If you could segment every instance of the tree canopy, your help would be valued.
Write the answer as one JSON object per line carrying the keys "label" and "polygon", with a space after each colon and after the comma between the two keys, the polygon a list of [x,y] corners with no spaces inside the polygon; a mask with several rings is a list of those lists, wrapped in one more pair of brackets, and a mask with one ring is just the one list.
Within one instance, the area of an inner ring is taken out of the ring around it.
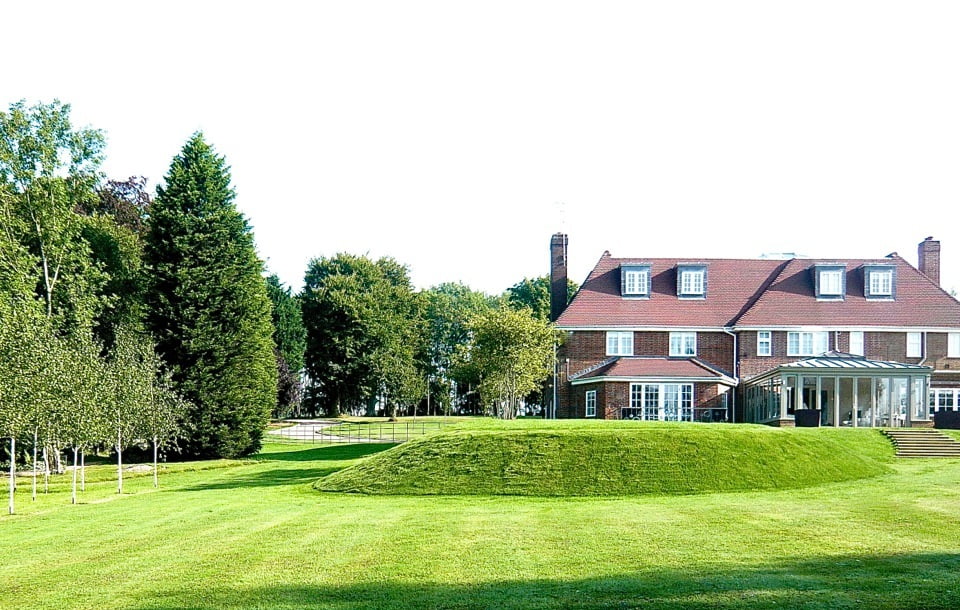
{"label": "tree canopy", "polygon": [[147,326],[157,339],[159,352],[171,368],[177,388],[191,404],[184,426],[184,438],[180,446],[188,455],[231,457],[250,454],[260,448],[263,430],[276,400],[277,376],[272,337],[271,308],[263,275],[263,265],[256,255],[252,233],[246,219],[235,209],[229,170],[223,157],[216,154],[200,133],[194,134],[174,159],[152,205],[143,254],[148,279],[146,294]]}
{"label": "tree canopy", "polygon": [[342,253],[330,258],[313,259],[308,267],[301,299],[305,326],[307,330],[306,369],[309,382],[307,396],[311,409],[337,415],[348,409],[357,409],[380,402],[392,413],[399,406],[415,405],[426,393],[423,362],[425,355],[422,326],[422,300],[414,293],[406,268],[391,258],[373,259]]}
{"label": "tree canopy", "polygon": [[[546,320],[550,317],[550,280],[549,275],[532,278],[525,278],[512,286],[505,291],[504,296],[512,308],[529,308],[536,317]],[[578,284],[568,279],[568,302],[573,298],[578,289]]]}
{"label": "tree canopy", "polygon": [[480,379],[480,391],[483,402],[492,408],[494,414],[505,419],[513,419],[516,415],[520,400],[540,387],[552,371],[554,359],[555,331],[550,323],[536,316],[528,309],[515,309],[500,307],[474,316],[469,324],[470,341],[460,352],[459,362],[461,367],[473,370]]}

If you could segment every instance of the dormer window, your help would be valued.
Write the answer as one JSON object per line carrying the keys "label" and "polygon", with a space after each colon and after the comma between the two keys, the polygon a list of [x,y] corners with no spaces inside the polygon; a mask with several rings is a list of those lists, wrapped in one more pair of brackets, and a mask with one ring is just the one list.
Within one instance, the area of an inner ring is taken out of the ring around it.
{"label": "dormer window", "polygon": [[870,273],[869,289],[871,296],[890,296],[892,293],[892,271],[886,270],[882,271],[878,270]]}
{"label": "dormer window", "polygon": [[817,300],[843,300],[846,290],[846,267],[842,264],[818,264],[813,267],[814,274],[815,292]]}
{"label": "dormer window", "polygon": [[705,298],[707,287],[707,271],[705,265],[695,265],[681,264],[677,266],[677,293],[679,298]]}
{"label": "dormer window", "polygon": [[890,300],[895,299],[896,278],[895,267],[888,265],[864,265],[864,279],[865,297],[869,299]]}
{"label": "dormer window", "polygon": [[623,265],[621,268],[621,296],[648,297],[650,292],[650,265]]}

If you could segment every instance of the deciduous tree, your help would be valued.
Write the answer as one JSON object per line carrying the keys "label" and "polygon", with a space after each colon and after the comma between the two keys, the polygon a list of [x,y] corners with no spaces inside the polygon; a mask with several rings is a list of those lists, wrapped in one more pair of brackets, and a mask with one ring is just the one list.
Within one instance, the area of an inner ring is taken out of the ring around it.
{"label": "deciduous tree", "polygon": [[461,351],[460,365],[472,368],[480,376],[480,391],[483,402],[493,408],[496,415],[506,419],[514,419],[520,399],[539,387],[552,371],[554,353],[555,331],[547,321],[537,317],[528,309],[517,310],[502,307],[476,316],[470,322],[471,339],[468,347]]}
{"label": "deciduous tree", "polygon": [[341,253],[332,258],[315,259],[309,264],[301,297],[304,322],[307,329],[306,369],[309,382],[308,397],[331,415],[339,415],[344,409],[353,408],[375,399],[381,399],[392,414],[397,406],[410,405],[423,397],[423,340],[419,300],[414,293],[405,267],[388,257],[373,261],[366,257]]}
{"label": "deciduous tree", "polygon": [[[511,306],[518,309],[525,307],[530,309],[536,317],[546,320],[550,315],[550,276],[541,276],[533,279],[525,278],[511,287],[503,295]],[[579,285],[568,279],[568,301],[572,299],[577,291]]]}

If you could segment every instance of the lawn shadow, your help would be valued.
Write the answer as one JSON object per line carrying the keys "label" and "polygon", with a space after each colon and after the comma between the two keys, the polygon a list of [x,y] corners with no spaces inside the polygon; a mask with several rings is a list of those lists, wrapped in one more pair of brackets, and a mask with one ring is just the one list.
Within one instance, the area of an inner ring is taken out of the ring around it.
{"label": "lawn shadow", "polygon": [[343,467],[320,467],[316,468],[300,468],[276,469],[240,474],[181,488],[180,491],[197,491],[263,487],[270,487],[311,483],[341,469]]}
{"label": "lawn shadow", "polygon": [[514,573],[505,573],[503,581],[474,584],[392,581],[371,574],[369,582],[338,585],[294,584],[247,588],[206,588],[200,603],[194,593],[175,590],[158,593],[153,600],[141,600],[143,609],[190,608],[194,609],[287,608],[514,608],[518,609],[593,608],[754,608],[758,607],[853,608],[960,608],[960,584],[956,576],[960,568],[960,554],[905,554],[882,556],[861,555],[832,557],[770,565],[712,569],[697,566],[686,569],[625,573],[607,577],[564,580],[538,578],[521,579]]}
{"label": "lawn shadow", "polygon": [[[348,466],[351,461],[389,449],[395,445],[375,444],[346,444],[314,447],[293,451],[259,454],[253,458],[260,463],[281,462],[291,463],[289,468],[273,467],[269,469],[238,473],[231,469],[215,479],[196,485],[180,488],[185,491],[193,491],[240,488],[247,487],[269,487],[310,483]],[[341,464],[330,464],[333,462],[344,462]]]}
{"label": "lawn shadow", "polygon": [[318,461],[348,460],[355,459],[384,451],[397,445],[390,443],[356,443],[350,444],[325,445],[317,447],[312,447],[298,450],[266,453],[259,453],[252,458],[259,461],[291,461],[295,462]]}

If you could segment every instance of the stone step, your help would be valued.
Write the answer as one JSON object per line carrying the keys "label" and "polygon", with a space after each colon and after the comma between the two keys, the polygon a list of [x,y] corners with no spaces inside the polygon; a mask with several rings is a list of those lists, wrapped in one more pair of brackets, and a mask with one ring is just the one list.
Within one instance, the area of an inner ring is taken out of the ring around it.
{"label": "stone step", "polygon": [[892,441],[896,448],[896,457],[943,458],[960,458],[960,443],[939,431],[927,429],[919,430],[899,430],[885,430],[884,432]]}

